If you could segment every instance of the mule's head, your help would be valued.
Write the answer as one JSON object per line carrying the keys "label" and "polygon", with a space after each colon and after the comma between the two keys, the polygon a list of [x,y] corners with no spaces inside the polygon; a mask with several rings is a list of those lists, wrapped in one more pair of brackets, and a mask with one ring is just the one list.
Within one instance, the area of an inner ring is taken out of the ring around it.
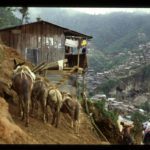
{"label": "mule's head", "polygon": [[64,92],[61,92],[63,100],[64,101],[67,99],[72,99],[72,95],[70,93],[66,92],[62,91]]}
{"label": "mule's head", "polygon": [[14,69],[13,67],[14,71],[18,66],[21,66],[25,64],[25,62],[19,63],[18,64],[14,58]]}

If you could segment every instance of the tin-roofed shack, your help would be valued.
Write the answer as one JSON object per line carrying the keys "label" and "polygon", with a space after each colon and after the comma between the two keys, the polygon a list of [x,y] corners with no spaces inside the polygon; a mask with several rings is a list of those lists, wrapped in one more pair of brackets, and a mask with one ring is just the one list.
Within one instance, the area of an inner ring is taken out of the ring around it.
{"label": "tin-roofed shack", "polygon": [[[86,39],[87,40],[92,38],[92,37],[72,30],[44,21],[41,20],[39,21],[27,24],[19,25],[20,26],[11,27],[3,29],[0,30],[0,40],[5,44],[18,50],[19,53],[23,55],[26,59],[37,65],[43,61],[51,62],[60,60],[65,58],[69,59],[68,63],[70,68],[71,67],[77,65],[79,63],[79,66],[83,68],[87,66],[87,64],[86,55],[82,54],[79,55],[79,57],[78,56],[77,54],[71,55],[69,57],[65,55],[65,47],[66,49],[65,43],[66,39],[78,40],[79,44],[82,39]],[[78,61],[78,57],[80,60],[79,62]]]}

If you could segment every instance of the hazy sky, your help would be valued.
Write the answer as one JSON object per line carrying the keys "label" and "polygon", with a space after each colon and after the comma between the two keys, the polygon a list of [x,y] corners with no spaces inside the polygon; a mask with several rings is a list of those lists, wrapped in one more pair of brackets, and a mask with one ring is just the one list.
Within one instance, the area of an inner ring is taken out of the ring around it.
{"label": "hazy sky", "polygon": [[[115,12],[121,11],[124,12],[132,12],[130,13],[135,12],[141,12],[150,13],[150,8],[73,8],[75,7],[71,8],[67,8],[59,7],[60,8],[66,9],[75,10],[86,13],[91,14],[105,14]],[[39,15],[41,11],[43,11],[45,9],[51,9],[51,8],[45,7],[41,9],[40,7],[37,8],[35,7],[29,9],[33,12],[32,13]],[[53,8],[55,7],[51,7]]]}
{"label": "hazy sky", "polygon": [[71,9],[83,12],[90,14],[103,14],[115,12],[121,11],[126,12],[132,12],[130,13],[135,12],[141,12],[150,13],[150,8],[73,8]]}

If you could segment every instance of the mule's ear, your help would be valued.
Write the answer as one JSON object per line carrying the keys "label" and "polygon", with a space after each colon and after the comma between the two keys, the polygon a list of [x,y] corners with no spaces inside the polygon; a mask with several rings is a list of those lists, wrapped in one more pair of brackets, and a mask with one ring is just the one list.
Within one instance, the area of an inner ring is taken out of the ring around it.
{"label": "mule's ear", "polygon": [[14,65],[17,66],[17,63],[15,59],[14,60]]}
{"label": "mule's ear", "polygon": [[21,66],[25,64],[25,62],[21,62],[23,63],[20,63],[17,65]]}
{"label": "mule's ear", "polygon": [[63,95],[65,93],[62,91],[59,92]]}

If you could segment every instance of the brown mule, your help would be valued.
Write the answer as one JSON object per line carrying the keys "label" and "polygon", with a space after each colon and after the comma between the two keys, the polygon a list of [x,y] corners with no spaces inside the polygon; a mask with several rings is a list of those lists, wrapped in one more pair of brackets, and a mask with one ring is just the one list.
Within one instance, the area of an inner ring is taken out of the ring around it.
{"label": "brown mule", "polygon": [[[15,71],[14,69],[14,74],[12,80],[12,87],[16,92],[18,94],[19,100],[19,105],[20,113],[23,121],[25,118],[26,120],[25,126],[28,126],[29,124],[29,106],[31,99],[31,93],[33,85],[34,80],[30,74],[29,72],[24,69],[28,68],[26,69],[28,70],[30,69],[26,66],[25,65],[21,66],[18,65],[14,59],[15,68],[14,66]],[[16,67],[17,65],[17,69]]]}

